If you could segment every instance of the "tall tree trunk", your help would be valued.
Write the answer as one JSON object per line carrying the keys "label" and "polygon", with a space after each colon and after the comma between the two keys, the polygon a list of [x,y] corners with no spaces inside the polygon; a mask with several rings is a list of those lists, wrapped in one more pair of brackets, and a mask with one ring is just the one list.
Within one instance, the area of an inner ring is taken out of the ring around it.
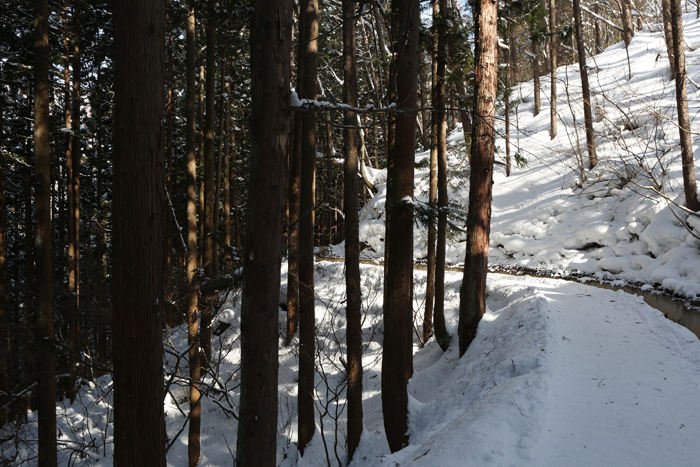
{"label": "tall tree trunk", "polygon": [[[595,38],[596,54],[603,52],[605,48],[603,38],[602,31],[599,20],[596,16],[594,19],[595,23]],[[596,15],[600,15],[600,4],[597,0],[593,4],[593,11]],[[554,14],[550,12],[550,25],[556,25],[556,21],[551,21]],[[555,3],[556,0],[550,0],[551,8],[554,9]]]}
{"label": "tall tree trunk", "polygon": [[199,341],[198,291],[195,282],[198,258],[197,253],[197,188],[196,172],[197,168],[196,103],[196,43],[196,19],[194,5],[194,0],[187,0],[188,13],[186,23],[186,188],[187,203],[186,210],[186,236],[187,248],[185,266],[187,289],[187,302],[186,316],[188,331],[188,343],[191,347],[188,356],[190,383],[190,416],[188,436],[188,456],[189,466],[193,467],[198,464],[200,456],[201,408],[201,396],[198,383],[201,376]]}
{"label": "tall tree trunk", "polygon": [[49,30],[48,19],[49,13],[47,0],[36,0],[34,6],[34,151],[36,189],[35,245],[36,251],[36,303],[37,307],[36,320],[37,361],[38,361],[36,406],[38,411],[38,466],[43,467],[57,466],[56,415],[55,411],[56,395],[55,372],[55,359],[52,344],[54,339],[53,318],[53,274],[52,241],[50,198],[51,194],[49,132],[50,121],[49,110]]}
{"label": "tall tree trunk", "polygon": [[79,316],[80,272],[80,163],[81,159],[80,114],[81,58],[80,51],[81,31],[80,18],[81,0],[74,0],[73,19],[74,24],[73,69],[72,118],[71,124],[72,134],[72,179],[70,183],[70,189],[72,193],[73,203],[69,218],[69,222],[73,225],[71,242],[73,251],[72,280],[69,276],[69,292],[71,302],[69,316],[70,371],[69,375],[68,396],[72,402],[75,397],[76,386],[78,374],[78,360],[80,344],[80,321]]}
{"label": "tall tree trunk", "polygon": [[[288,217],[288,280],[287,303],[287,315],[285,345],[290,345],[299,325],[299,230],[300,212],[302,129],[303,114],[298,113],[293,116],[293,136],[289,168],[288,195],[289,212]],[[297,77],[296,88],[299,98],[303,96],[304,57],[305,43],[304,37],[305,31],[304,25],[305,15],[302,10],[304,2],[300,0],[300,9],[298,17],[298,35],[296,73]]]}
{"label": "tall tree trunk", "polygon": [[664,31],[664,35],[670,67],[672,79],[675,79],[676,68],[677,68],[675,61],[672,19],[671,8],[671,0],[662,0],[662,14]]}
{"label": "tall tree trunk", "polygon": [[550,44],[550,67],[551,71],[550,76],[550,139],[554,139],[557,133],[557,79],[557,66],[558,40],[556,14],[556,0],[549,0],[549,22]]}
{"label": "tall tree trunk", "polygon": [[459,354],[463,355],[475,337],[478,325],[485,311],[486,285],[491,212],[493,166],[495,143],[495,105],[497,97],[498,52],[497,41],[497,3],[489,0],[479,0],[476,5],[475,18],[475,98],[473,134],[471,150],[471,168],[469,202],[467,222],[467,248],[465,258],[464,275],[460,292],[459,323]]}
{"label": "tall tree trunk", "polygon": [[[358,148],[357,144],[358,130],[352,126],[357,125],[357,113],[348,111],[345,116],[344,178],[345,250],[345,276],[347,300],[346,310],[347,326],[347,382],[348,419],[347,450],[350,462],[359,443],[363,427],[362,386],[362,359],[361,298],[359,256],[360,250],[359,246],[358,165]],[[357,107],[356,39],[355,28],[357,19],[355,12],[358,3],[351,0],[343,0],[344,85],[345,103],[354,108]]]}
{"label": "tall tree trunk", "polygon": [[[215,12],[213,8],[215,1],[211,1],[206,22],[206,39],[207,43],[206,52],[206,103],[204,151],[204,183],[205,201],[204,212],[203,265],[206,277],[211,280],[217,277],[214,258],[215,254],[214,245],[215,171],[214,150],[215,138],[214,134],[215,120],[215,88],[216,66],[216,27]],[[200,336],[200,344],[207,362],[211,357],[211,332],[210,323],[212,316],[212,308],[215,300],[214,293],[210,293],[203,297]]]}
{"label": "tall tree trunk", "polygon": [[224,188],[223,189],[223,228],[224,254],[224,271],[227,275],[233,272],[232,263],[231,203],[230,201],[231,185],[230,181],[231,173],[231,163],[230,159],[231,151],[231,136],[232,130],[231,126],[230,105],[229,95],[230,91],[230,84],[226,75],[223,91],[225,95],[223,103],[225,109],[224,118],[225,123],[223,132],[221,136],[224,140],[224,166],[222,175]]}
{"label": "tall tree trunk", "polygon": [[413,196],[416,112],[408,109],[415,109],[418,71],[418,41],[420,21],[419,3],[411,0],[393,0],[391,14],[395,16],[393,36],[397,53],[396,62],[396,97],[397,109],[403,111],[395,116],[395,133],[394,150],[389,154],[392,159],[388,165],[388,178],[393,181],[387,194],[387,209],[390,213],[389,246],[391,250],[386,271],[384,307],[384,320],[385,330],[382,366],[382,404],[386,435],[391,451],[395,452],[408,445],[408,400],[407,383],[413,373],[412,350],[413,287]]}
{"label": "tall tree trunk", "polygon": [[[303,454],[315,431],[315,413],[313,393],[314,389],[315,356],[314,273],[314,225],[316,146],[316,118],[312,110],[303,114],[302,121],[302,135],[299,252],[299,329],[300,339],[298,407],[299,419],[299,452]],[[319,30],[318,11],[318,0],[305,0],[299,13],[304,15],[304,58],[303,97],[312,100],[316,100],[318,37]]]}
{"label": "tall tree trunk", "polygon": [[[205,169],[205,119],[204,115],[205,103],[205,68],[202,64],[199,69],[199,95],[198,118],[200,131],[198,135],[199,139],[199,158],[198,162],[203,172]],[[205,216],[205,177],[201,177],[199,185],[199,202],[198,206],[199,232],[199,253],[198,262],[200,270],[204,268],[204,262]]]}
{"label": "tall tree trunk", "polygon": [[158,467],[166,465],[163,399],[163,314],[162,251],[164,194],[163,185],[163,120],[164,0],[120,0],[115,7],[115,79],[113,221],[114,261],[113,283],[114,389],[114,466],[119,467]]}
{"label": "tall tree trunk", "polygon": [[589,169],[591,169],[597,164],[597,158],[593,126],[590,93],[586,62],[586,58],[583,40],[582,22],[580,6],[579,0],[573,0],[576,35],[576,41],[580,72],[581,78],[585,128],[586,130],[587,147],[589,158]]}
{"label": "tall tree trunk", "polygon": [[[167,164],[166,187],[168,204],[165,209],[164,267],[164,291],[170,292],[173,282],[173,214],[173,207],[172,205],[174,196],[173,189],[173,126],[174,122],[173,103],[173,38],[171,34],[168,41],[167,86],[166,94],[167,98],[166,106],[167,116],[166,150],[165,159]],[[167,322],[169,326],[174,326],[172,308],[169,306],[167,310]]]}
{"label": "tall tree trunk", "polygon": [[291,2],[280,0],[256,0],[251,27],[251,56],[252,92],[250,194],[248,198],[247,221],[243,259],[244,276],[241,313],[241,327],[246,330],[241,336],[241,392],[236,461],[238,467],[274,467],[276,463],[277,430],[278,340],[278,307],[282,237],[282,221],[285,203],[286,157],[290,112],[290,50],[292,23]]}
{"label": "tall tree trunk", "polygon": [[533,73],[534,91],[533,89],[534,97],[534,116],[538,115],[541,107],[540,90],[540,83],[539,52],[539,37],[532,37],[532,41],[531,45],[533,57],[532,59]]}
{"label": "tall tree trunk", "polygon": [[435,289],[435,314],[434,319],[436,340],[444,351],[449,345],[450,337],[446,329],[444,313],[444,284],[446,253],[448,196],[447,183],[447,122],[445,82],[447,27],[446,19],[447,15],[447,0],[440,0],[440,8],[439,37],[437,77],[437,87],[435,108],[437,108],[437,159],[438,217]]}
{"label": "tall tree trunk", "polygon": [[217,152],[216,173],[214,194],[213,229],[213,269],[217,277],[220,271],[219,264],[219,230],[221,189],[223,156],[223,145],[225,137],[225,106],[224,102],[226,97],[224,94],[226,69],[227,67],[227,58],[224,54],[220,74],[220,91],[221,95],[219,100],[220,104],[219,115],[219,135]]}
{"label": "tall tree trunk", "polygon": [[506,88],[504,95],[504,106],[505,128],[504,132],[505,148],[506,176],[509,177],[511,172],[512,165],[511,154],[511,142],[510,138],[511,128],[511,121],[510,116],[511,110],[510,99],[512,91],[512,67],[514,51],[515,47],[511,47],[514,40],[514,27],[507,24],[505,33],[509,46],[506,53],[507,57],[506,61],[507,65],[505,82]]}
{"label": "tall tree trunk", "polygon": [[686,79],[685,48],[683,33],[682,13],[680,0],[671,0],[671,10],[674,53],[676,69],[675,73],[677,106],[681,148],[682,168],[686,205],[691,211],[700,211],[700,203],[697,194],[692,138],[689,115]]}
{"label": "tall tree trunk", "polygon": [[[438,136],[439,117],[438,112],[438,90],[439,86],[438,67],[440,41],[440,33],[438,25],[441,21],[440,14],[440,5],[438,0],[432,0],[433,26],[432,34],[431,99],[432,108],[430,126],[430,160],[428,206],[432,210],[437,208],[437,194]],[[436,267],[435,263],[436,239],[436,223],[432,219],[428,225],[427,250],[427,274],[424,312],[422,334],[422,343],[427,342],[433,329],[433,319],[435,300],[435,279]]]}
{"label": "tall tree trunk", "polygon": [[[6,264],[5,241],[6,236],[5,191],[5,169],[6,165],[4,160],[0,160],[0,390],[5,394],[9,394],[8,391],[9,384],[8,379],[8,355],[10,348],[9,343],[7,307],[6,272],[7,267]],[[4,140],[4,95],[5,89],[0,89],[0,147],[2,147]],[[0,428],[5,425],[8,418],[8,408],[2,408],[0,411]],[[8,401],[8,397],[4,396],[0,398],[0,403],[4,407]],[[0,80],[2,77],[2,72],[0,68]]]}
{"label": "tall tree trunk", "polygon": [[624,32],[623,37],[626,47],[628,47],[634,35],[634,31],[633,27],[631,11],[631,0],[621,0],[622,14],[622,19]]}

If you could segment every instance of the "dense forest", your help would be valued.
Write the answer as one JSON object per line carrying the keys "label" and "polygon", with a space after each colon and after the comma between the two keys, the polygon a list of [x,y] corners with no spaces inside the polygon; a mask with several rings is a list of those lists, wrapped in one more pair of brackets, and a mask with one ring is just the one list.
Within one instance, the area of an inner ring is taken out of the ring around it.
{"label": "dense forest", "polygon": [[[387,170],[383,313],[384,326],[381,394],[386,436],[392,453],[408,445],[408,382],[413,372],[412,333],[423,343],[434,338],[443,350],[458,345],[460,356],[468,350],[485,310],[494,163],[509,173],[528,164],[527,155],[510,136],[515,87],[522,82],[533,80],[535,116],[543,98],[549,100],[551,139],[557,135],[557,67],[580,63],[586,139],[579,166],[581,177],[598,165],[586,60],[622,40],[627,46],[636,32],[661,19],[676,89],[686,211],[698,211],[689,116],[680,0],[640,1],[473,0],[392,1],[280,0],[0,0],[0,414],[2,463],[9,465],[74,465],[96,446],[57,443],[56,400],[74,401],[81,389],[107,377],[112,381],[114,466],[163,466],[173,441],[165,433],[163,403],[173,385],[185,388],[184,414],[189,466],[198,465],[201,455],[202,398],[218,396],[217,403],[238,427],[234,466],[277,466],[278,406],[278,339],[298,354],[298,451],[302,456],[316,429],[318,356],[314,302],[314,256],[344,241],[347,337],[343,387],[334,397],[347,399],[346,463],[351,460],[363,433],[362,330],[360,252],[370,246],[360,240],[358,213],[378,191],[373,173]],[[227,326],[216,319],[231,294],[241,294],[240,374],[235,375],[240,401],[235,408],[228,396],[233,381],[217,386],[221,356],[216,340]],[[456,226],[465,230],[466,247],[457,336],[450,336],[445,326],[446,241]],[[463,151],[470,186],[468,204],[448,199],[447,134],[461,127],[464,137]],[[428,228],[426,301],[418,330],[413,319],[413,227],[419,223]],[[428,204],[414,202],[415,151],[430,151]],[[29,411],[38,411],[36,444],[23,436]],[[286,256],[288,268],[286,301],[280,304],[280,265]],[[186,345],[173,345],[170,329],[182,329]],[[540,77],[551,78],[549,95],[540,92]],[[495,149],[496,137],[505,137],[505,151]],[[285,309],[287,322],[278,322],[278,307]]]}

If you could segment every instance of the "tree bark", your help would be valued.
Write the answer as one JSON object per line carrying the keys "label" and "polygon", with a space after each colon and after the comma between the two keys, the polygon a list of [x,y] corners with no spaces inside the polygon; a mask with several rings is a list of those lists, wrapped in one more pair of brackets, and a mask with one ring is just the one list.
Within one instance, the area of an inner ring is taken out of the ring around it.
{"label": "tree bark", "polygon": [[465,258],[464,275],[460,292],[459,323],[459,351],[461,357],[475,338],[478,325],[485,311],[485,293],[489,245],[492,192],[492,179],[495,144],[495,105],[497,97],[498,52],[497,41],[497,3],[490,0],[479,0],[476,5],[475,20],[475,101],[473,134],[471,150],[471,168],[469,202],[467,222],[467,248]]}
{"label": "tree bark", "polygon": [[238,467],[275,467],[277,450],[278,318],[282,231],[282,223],[285,201],[286,156],[290,110],[290,50],[292,23],[291,2],[280,0],[255,0],[251,31],[251,51],[252,93],[250,194],[248,198],[247,227],[243,257],[244,278],[242,296],[241,323],[241,392],[236,461]]}
{"label": "tree bark", "polygon": [[221,136],[224,140],[224,147],[223,160],[224,164],[222,178],[223,176],[223,228],[224,254],[224,270],[225,274],[229,274],[233,272],[232,263],[232,243],[231,220],[231,204],[230,200],[231,188],[230,177],[231,179],[231,162],[230,158],[231,152],[231,136],[232,130],[231,126],[230,105],[230,84],[228,80],[228,74],[225,74],[224,86],[223,91],[225,95],[223,103],[225,109],[224,114],[224,129]]}
{"label": "tree bark", "polygon": [[[173,103],[173,37],[171,34],[168,41],[168,52],[166,92],[167,99],[166,106],[166,119],[167,123],[166,144],[166,151],[165,158],[167,165],[166,185],[168,202],[173,204],[174,200],[173,185],[173,129],[174,120]],[[164,290],[169,293],[172,288],[173,278],[173,211],[170,206],[166,206],[165,213],[164,261]],[[172,307],[168,307],[167,314],[167,324],[172,327],[174,325]]]}
{"label": "tree bark", "polygon": [[541,108],[540,87],[540,83],[539,52],[539,38],[533,36],[532,41],[532,52],[533,56],[532,61],[533,70],[534,96],[534,116],[538,115]]}
{"label": "tree bark", "polygon": [[576,36],[576,41],[581,79],[585,127],[586,131],[587,147],[589,158],[589,169],[592,169],[597,163],[597,157],[595,143],[595,139],[593,126],[590,93],[583,37],[581,13],[579,0],[573,0]]}
{"label": "tree bark", "polygon": [[[297,112],[293,119],[293,140],[289,168],[288,197],[289,212],[288,217],[288,280],[287,303],[287,315],[285,345],[289,345],[296,334],[299,323],[299,235],[301,179],[302,123],[303,116]],[[296,72],[297,76],[296,89],[299,97],[303,97],[303,89],[305,36],[304,21],[306,16],[301,10],[303,2],[300,1],[300,11],[298,17],[298,38]]]}
{"label": "tree bark", "polygon": [[621,0],[622,14],[622,19],[624,32],[623,37],[626,47],[628,47],[634,35],[634,31],[632,22],[631,7],[631,0]]}
{"label": "tree bark", "polygon": [[191,347],[188,356],[190,383],[190,418],[188,430],[188,458],[189,466],[193,467],[198,464],[200,456],[201,398],[198,382],[201,378],[199,351],[198,292],[195,282],[197,266],[197,200],[196,171],[197,167],[196,152],[196,44],[196,18],[194,6],[194,0],[188,0],[188,12],[186,23],[186,187],[187,204],[186,209],[186,238],[187,248],[185,264],[187,291],[187,302],[186,317],[188,328],[188,343]]}
{"label": "tree bark", "polygon": [[[10,348],[9,343],[7,305],[6,272],[7,267],[6,263],[5,242],[6,234],[5,169],[6,165],[4,160],[0,160],[0,389],[3,393],[8,394],[9,379],[8,368],[8,355]],[[4,96],[5,88],[0,91],[0,147],[2,147],[4,140]],[[0,411],[0,428],[4,426],[8,419],[8,408],[2,408]],[[8,397],[4,396],[0,398],[0,403],[4,407],[8,401]],[[0,78],[2,77],[0,69]]]}
{"label": "tree bark", "polygon": [[392,5],[394,46],[396,51],[396,108],[406,112],[396,113],[394,148],[389,154],[388,177],[391,182],[387,194],[387,210],[390,216],[389,245],[391,249],[386,270],[384,309],[384,322],[385,330],[382,365],[382,403],[385,430],[389,446],[393,453],[408,445],[408,402],[407,383],[413,372],[412,356],[413,274],[413,195],[416,112],[408,109],[415,109],[418,69],[418,41],[420,21],[419,3],[409,0],[393,0]]}
{"label": "tree bark", "polygon": [[[303,114],[302,121],[301,183],[300,198],[299,269],[299,329],[300,339],[298,408],[299,418],[299,451],[302,456],[315,431],[315,413],[313,393],[314,389],[315,356],[314,271],[314,220],[316,153],[316,121],[313,110]],[[305,0],[299,14],[304,15],[304,58],[303,97],[312,100],[316,100],[318,37],[319,32],[318,9],[318,0]]]}
{"label": "tree bark", "polygon": [[163,404],[163,348],[162,337],[163,321],[162,252],[164,191],[163,186],[163,126],[164,0],[120,0],[115,7],[115,67],[118,73],[115,79],[113,221],[114,261],[113,283],[114,393],[114,466],[119,467],[165,467],[165,428]]}
{"label": "tree bark", "polygon": [[81,0],[74,0],[73,19],[74,26],[73,69],[72,118],[71,124],[72,134],[72,171],[71,190],[73,194],[73,204],[69,219],[73,224],[73,283],[69,291],[71,299],[69,318],[70,375],[69,373],[68,397],[74,402],[78,373],[78,360],[80,345],[80,304],[79,300],[80,292],[80,172],[81,150],[80,123],[81,95],[80,91],[81,81],[81,57],[80,53],[81,31],[80,18]]}
{"label": "tree bark", "polygon": [[558,44],[558,38],[556,14],[556,0],[549,0],[549,22],[550,44],[550,88],[550,139],[554,139],[557,133],[557,66]]}
{"label": "tree bark", "polygon": [[[345,116],[344,145],[344,203],[345,225],[345,276],[347,300],[346,310],[347,326],[347,376],[348,386],[347,391],[348,415],[347,450],[350,462],[359,444],[363,426],[362,387],[362,359],[361,298],[359,256],[359,217],[358,194],[359,186],[357,173],[358,167],[358,148],[357,144],[358,130],[352,127],[357,124],[357,113],[347,112]],[[345,103],[354,108],[358,106],[356,60],[356,36],[355,32],[357,3],[351,0],[343,0],[344,83]]]}
{"label": "tree bark", "polygon": [[446,252],[448,195],[447,182],[447,117],[445,97],[445,83],[447,28],[446,18],[448,13],[446,0],[439,0],[440,14],[440,21],[438,22],[439,38],[437,58],[437,86],[435,103],[437,120],[437,201],[438,215],[437,238],[436,261],[434,322],[436,339],[443,351],[449,346],[450,338],[445,326],[444,305],[444,287]]}
{"label": "tree bark", "polygon": [[670,67],[672,79],[675,79],[676,68],[677,68],[675,61],[672,19],[671,8],[671,0],[662,0],[662,15],[664,31],[664,35]]}
{"label": "tree bark", "polygon": [[57,465],[56,419],[55,406],[56,402],[55,361],[52,345],[54,339],[53,318],[53,272],[52,241],[50,198],[51,194],[49,132],[50,123],[49,106],[49,28],[48,19],[49,13],[47,0],[35,0],[34,11],[34,154],[36,189],[35,211],[36,285],[36,336],[38,344],[36,405],[38,412],[38,466],[43,467],[52,467]]}
{"label": "tree bark", "polygon": [[683,33],[682,13],[680,0],[671,0],[671,20],[673,36],[675,71],[676,95],[681,148],[682,168],[686,205],[691,211],[700,211],[700,203],[697,194],[694,160],[688,103],[686,79],[685,48]]}
{"label": "tree bark", "polygon": [[[215,266],[215,255],[214,242],[215,228],[214,223],[215,197],[215,169],[214,150],[215,138],[214,134],[215,120],[216,37],[217,29],[213,6],[215,2],[211,1],[206,22],[206,100],[204,152],[204,202],[203,265],[206,277],[212,280],[218,276]],[[200,344],[207,362],[211,359],[211,328],[212,308],[215,299],[214,294],[210,293],[203,297],[201,312]]]}

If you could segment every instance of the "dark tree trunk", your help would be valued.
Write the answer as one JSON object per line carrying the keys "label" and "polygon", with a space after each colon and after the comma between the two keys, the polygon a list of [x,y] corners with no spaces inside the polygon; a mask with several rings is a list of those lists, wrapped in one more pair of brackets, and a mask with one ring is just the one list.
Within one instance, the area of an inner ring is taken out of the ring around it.
{"label": "dark tree trunk", "polygon": [[459,324],[459,348],[460,356],[464,354],[475,337],[478,325],[485,311],[486,286],[492,195],[492,179],[495,143],[495,105],[497,98],[498,50],[497,43],[497,3],[489,0],[481,0],[476,3],[475,20],[475,98],[473,134],[471,150],[471,168],[469,202],[467,222],[467,248],[465,258],[464,275],[460,293]]}
{"label": "dark tree trunk", "polygon": [[224,130],[221,136],[224,140],[224,151],[223,155],[224,161],[223,174],[222,172],[223,182],[223,228],[224,254],[224,271],[227,275],[233,272],[232,261],[232,243],[231,220],[231,205],[230,201],[231,187],[231,162],[230,158],[231,152],[231,134],[232,130],[231,126],[230,105],[229,95],[230,91],[230,86],[227,75],[225,82],[223,91],[226,97],[223,102],[225,108],[224,117]]}
{"label": "dark tree trunk", "polygon": [[[216,66],[216,23],[214,11],[212,7],[208,13],[206,29],[206,100],[204,152],[204,200],[203,265],[206,277],[212,280],[218,276],[215,266],[214,256],[216,255],[214,238],[215,232],[214,220],[215,200],[215,164],[214,155],[215,135],[215,88]],[[211,359],[211,329],[210,324],[215,297],[213,292],[204,295],[201,310],[200,344],[207,362]],[[213,8],[214,2],[210,4]]]}
{"label": "dark tree trunk", "polygon": [[[293,136],[289,166],[288,199],[289,212],[288,217],[288,280],[287,303],[287,315],[285,345],[289,345],[296,334],[299,323],[299,229],[301,178],[302,124],[303,116],[298,112],[293,119]],[[300,13],[298,17],[298,38],[296,71],[297,75],[296,92],[303,98],[304,52],[305,45],[304,36],[304,23],[305,15],[301,13],[301,1],[300,3]]]}
{"label": "dark tree trunk", "polygon": [[165,429],[163,403],[163,322],[162,253],[164,192],[163,187],[163,120],[164,0],[120,0],[115,7],[115,65],[117,72],[115,80],[113,219],[114,263],[113,281],[114,391],[114,466],[119,467],[165,467]]}
{"label": "dark tree trunk", "polygon": [[[603,52],[605,48],[603,39],[602,30],[600,26],[600,21],[595,17],[595,36],[596,54]],[[600,15],[600,5],[597,0],[593,5],[593,10],[595,14]],[[550,25],[556,25],[556,20],[551,20],[554,14],[552,11],[550,14]],[[550,8],[554,11],[556,0],[550,0]]]}
{"label": "dark tree trunk", "polygon": [[278,315],[283,216],[285,204],[286,157],[290,114],[290,50],[292,25],[291,2],[280,0],[255,0],[251,31],[252,114],[251,119],[251,163],[247,218],[247,230],[243,255],[244,280],[242,295],[241,322],[241,392],[236,461],[238,467],[274,467],[276,463],[277,430],[278,340]]}
{"label": "dark tree trunk", "polygon": [[445,97],[445,83],[447,28],[447,0],[440,0],[440,21],[438,22],[439,36],[437,59],[437,85],[435,102],[437,122],[437,195],[438,218],[436,260],[434,322],[436,339],[443,351],[449,346],[450,337],[446,330],[444,312],[444,287],[447,226],[448,193],[447,186],[447,117]]}
{"label": "dark tree trunk", "polygon": [[510,99],[512,91],[512,71],[513,58],[515,47],[512,46],[514,39],[514,28],[510,25],[506,27],[506,40],[508,41],[509,47],[506,52],[507,60],[506,58],[507,68],[505,82],[506,88],[504,95],[504,103],[505,131],[504,137],[505,145],[506,176],[509,177],[511,172],[512,165],[511,154],[511,139],[510,141],[511,125],[510,114],[511,110]]}
{"label": "dark tree trunk", "polygon": [[587,147],[589,159],[589,169],[591,169],[597,164],[597,158],[593,125],[589,84],[586,62],[586,58],[583,40],[582,23],[580,5],[579,0],[573,0],[576,35],[576,41],[581,79],[585,127],[586,131]]}
{"label": "dark tree trunk", "polygon": [[683,33],[682,13],[680,0],[671,0],[671,21],[673,33],[674,59],[676,67],[675,74],[678,123],[680,135],[682,166],[684,189],[686,200],[686,205],[691,211],[700,211],[700,203],[697,194],[694,160],[688,103],[686,79],[685,48]]}
{"label": "dark tree trunk", "polygon": [[[314,268],[314,225],[316,146],[316,118],[312,110],[303,114],[302,121],[302,136],[299,247],[299,327],[300,340],[298,408],[299,418],[299,452],[303,455],[306,446],[310,441],[315,431],[314,384],[315,361]],[[303,97],[312,100],[317,99],[317,62],[319,25],[318,20],[318,0],[305,0],[299,14],[304,14],[304,56]]]}
{"label": "dark tree trunk", "polygon": [[550,44],[550,70],[551,68],[550,78],[550,139],[554,139],[557,133],[557,73],[558,36],[557,33],[556,10],[556,0],[549,0],[549,22]]}
{"label": "dark tree trunk", "polygon": [[188,456],[189,466],[193,467],[198,464],[200,456],[201,400],[198,381],[201,377],[199,351],[198,292],[195,282],[197,266],[197,197],[196,174],[197,165],[196,154],[197,145],[196,136],[196,42],[196,19],[194,5],[194,0],[189,0],[186,24],[186,144],[185,148],[186,156],[186,194],[187,198],[186,235],[187,250],[186,254],[185,267],[187,290],[187,302],[186,317],[188,328],[188,342],[191,346],[188,357],[190,384],[190,418],[188,432]]}
{"label": "dark tree trunk", "polygon": [[81,57],[80,53],[81,29],[80,20],[81,0],[74,0],[73,20],[74,24],[73,73],[72,118],[71,130],[73,135],[72,144],[72,173],[71,190],[73,194],[73,207],[70,217],[70,221],[73,225],[73,269],[74,275],[73,289],[68,291],[72,294],[69,318],[70,375],[67,395],[73,403],[78,375],[78,360],[80,345],[80,321],[79,317],[80,275],[80,164],[81,156],[80,119],[81,97],[80,89],[81,83]]}
{"label": "dark tree trunk", "polygon": [[[8,327],[7,304],[6,277],[6,256],[5,249],[6,227],[5,200],[5,161],[0,159],[0,389],[4,394],[8,394],[8,354],[10,349],[9,342]],[[0,148],[4,142],[4,87],[0,92]],[[8,410],[5,406],[9,398],[3,395],[0,399],[0,403],[3,407],[0,411],[0,428],[5,425],[8,418]]]}
{"label": "dark tree trunk", "polygon": [[[412,356],[413,268],[413,198],[416,111],[396,113],[394,149],[390,153],[388,177],[392,182],[387,193],[387,208],[390,218],[389,242],[390,252],[386,269],[384,308],[384,322],[385,330],[382,365],[382,404],[386,435],[391,451],[395,452],[408,445],[408,402],[407,383],[413,372]],[[409,0],[396,0],[392,2],[393,28],[396,51],[396,103],[399,110],[415,109],[418,71],[418,41],[420,21],[419,3]]]}
{"label": "dark tree trunk", "polygon": [[54,339],[53,316],[53,272],[51,214],[50,201],[51,194],[49,132],[50,121],[49,108],[49,44],[48,5],[47,0],[35,0],[34,10],[34,155],[36,188],[35,215],[36,228],[35,233],[36,263],[36,308],[37,374],[36,405],[38,412],[38,466],[43,467],[52,467],[57,465],[56,418],[55,407],[56,402],[55,359],[52,344]]}
{"label": "dark tree trunk", "polygon": [[[165,210],[164,266],[164,289],[167,293],[171,292],[173,281],[173,219],[174,211],[173,201],[174,197],[173,188],[173,125],[174,121],[173,104],[173,38],[171,34],[168,43],[167,82],[167,91],[166,89],[167,100],[166,104],[167,118],[166,149],[165,158],[167,165],[166,185],[168,201]],[[167,324],[172,327],[174,325],[172,307],[168,307],[167,312]]]}
{"label": "dark tree trunk", "polygon": [[[357,144],[358,130],[352,127],[357,125],[357,113],[347,112],[345,116],[344,178],[345,248],[346,287],[347,299],[346,311],[347,325],[347,380],[348,422],[347,447],[349,460],[351,460],[359,443],[363,427],[362,386],[362,359],[361,298],[359,256],[360,251],[359,247],[358,164],[358,148]],[[357,3],[351,0],[343,0],[344,85],[345,103],[352,107],[357,107],[356,38],[355,32]]]}

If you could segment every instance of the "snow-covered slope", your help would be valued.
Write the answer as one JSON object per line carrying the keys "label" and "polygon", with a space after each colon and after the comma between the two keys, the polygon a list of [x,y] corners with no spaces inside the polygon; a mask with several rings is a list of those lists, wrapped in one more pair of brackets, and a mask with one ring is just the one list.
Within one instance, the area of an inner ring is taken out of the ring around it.
{"label": "snow-covered slope", "polygon": [[[598,164],[590,171],[588,167],[578,64],[558,68],[558,134],[553,140],[549,137],[550,81],[548,76],[541,80],[542,109],[537,117],[533,115],[533,82],[522,83],[515,89],[510,138],[513,154],[517,152],[527,160],[527,167],[514,167],[509,178],[502,166],[496,166],[494,177],[492,233],[489,261],[493,265],[549,270],[558,274],[576,273],[659,285],[669,292],[691,298],[700,295],[700,228],[700,218],[689,214],[673,203],[684,204],[678,127],[674,124],[676,117],[675,84],[671,81],[662,30],[654,28],[638,32],[630,45],[631,80],[624,43],[617,44],[588,60],[594,114]],[[685,15],[686,58],[688,70],[689,107],[695,147],[700,147],[699,124],[694,118],[700,111],[697,83],[700,79],[700,25],[693,13]],[[378,194],[361,213],[361,238],[375,251],[365,250],[366,255],[383,256],[385,185],[381,185]],[[468,196],[464,150],[460,149],[461,133],[458,129],[451,137],[451,201],[466,208]],[[465,236],[459,233],[449,238],[447,255],[448,262],[458,263],[464,260]],[[427,203],[427,168],[416,170],[415,197]],[[415,225],[415,258],[425,258],[427,235],[423,226]],[[497,161],[505,158],[504,119],[500,115]],[[416,157],[417,163],[429,156],[424,152]],[[342,255],[342,244],[334,250]]]}

